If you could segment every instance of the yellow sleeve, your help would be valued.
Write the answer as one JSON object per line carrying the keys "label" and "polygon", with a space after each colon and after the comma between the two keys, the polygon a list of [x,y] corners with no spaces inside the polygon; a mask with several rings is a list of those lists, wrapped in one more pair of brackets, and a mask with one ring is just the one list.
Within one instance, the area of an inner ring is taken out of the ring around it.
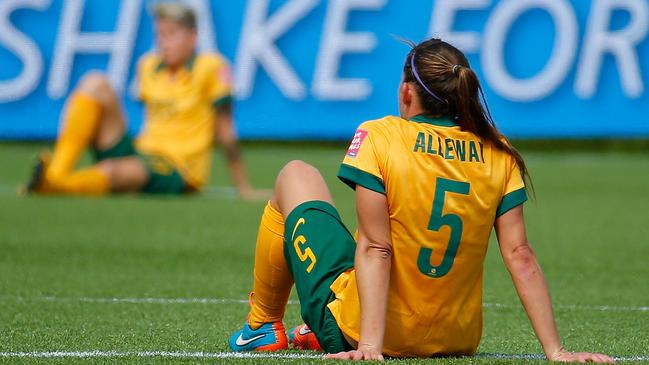
{"label": "yellow sleeve", "polygon": [[364,123],[356,131],[349,148],[342,163],[338,174],[338,178],[349,186],[354,189],[359,185],[382,194],[386,194],[384,179],[381,171],[382,161],[381,136],[371,123]]}
{"label": "yellow sleeve", "polygon": [[514,208],[524,203],[528,200],[524,181],[517,164],[515,160],[508,155],[508,168],[505,177],[506,179],[504,189],[503,196],[496,213],[496,217],[499,217]]}
{"label": "yellow sleeve", "polygon": [[148,93],[147,79],[146,75],[150,72],[153,60],[151,56],[145,54],[138,62],[136,72],[136,97],[139,101],[144,102],[147,100]]}
{"label": "yellow sleeve", "polygon": [[216,107],[232,102],[232,83],[230,69],[228,62],[225,59],[218,57],[212,65],[210,72],[208,74],[206,91],[208,100]]}

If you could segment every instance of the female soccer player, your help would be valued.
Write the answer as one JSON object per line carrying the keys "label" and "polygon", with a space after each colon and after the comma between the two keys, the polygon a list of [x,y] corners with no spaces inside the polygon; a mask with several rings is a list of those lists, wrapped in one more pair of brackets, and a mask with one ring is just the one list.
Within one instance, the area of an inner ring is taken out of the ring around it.
{"label": "female soccer player", "polygon": [[[138,64],[139,97],[146,107],[146,116],[143,130],[134,141],[126,132],[126,124],[118,96],[105,76],[96,73],[86,74],[68,101],[61,128],[52,157],[42,155],[24,192],[38,194],[102,195],[112,192],[141,192],[173,195],[202,190],[207,181],[211,162],[213,140],[218,140],[224,149],[234,181],[241,196],[252,199],[256,193],[249,184],[240,154],[232,116],[230,76],[226,60],[217,53],[197,53],[197,16],[191,8],[178,2],[162,1],[155,8],[155,33],[157,40],[157,50],[142,57]],[[76,169],[79,158],[89,146],[94,153],[96,164],[86,169]]]}
{"label": "female soccer player", "polygon": [[485,106],[480,102],[481,88],[477,77],[463,54],[454,47],[438,39],[431,39],[413,47],[406,60],[398,97],[401,117],[388,117],[362,124],[357,131],[340,169],[339,178],[355,190],[359,227],[356,241],[343,225],[324,181],[316,169],[302,162],[291,162],[279,173],[273,197],[265,209],[260,225],[255,256],[254,285],[255,298],[245,327],[230,338],[230,347],[236,351],[269,351],[287,348],[287,340],[282,322],[285,306],[294,280],[301,305],[301,314],[306,324],[291,332],[292,343],[299,345],[315,335],[320,346],[334,359],[381,360],[384,355],[395,357],[425,357],[451,355],[473,355],[477,350],[482,330],[482,289],[483,265],[491,229],[495,227],[502,255],[533,328],[549,360],[611,362],[611,358],[603,354],[567,352],[562,346],[556,327],[546,282],[526,236],[522,205],[527,199],[524,178],[529,177],[523,159],[496,128]]}

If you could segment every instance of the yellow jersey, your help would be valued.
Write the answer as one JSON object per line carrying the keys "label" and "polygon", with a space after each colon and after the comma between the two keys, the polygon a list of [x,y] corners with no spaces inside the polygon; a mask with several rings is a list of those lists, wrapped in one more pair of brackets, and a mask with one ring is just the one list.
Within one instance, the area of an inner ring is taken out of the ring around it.
{"label": "yellow jersey", "polygon": [[[364,123],[358,129],[340,169],[339,178],[352,187],[359,185],[386,195],[388,203],[393,254],[383,354],[398,357],[428,357],[436,355],[470,355],[476,352],[482,334],[482,299],[483,265],[490,234],[496,218],[527,200],[524,183],[516,163],[512,157],[471,133],[464,131],[448,118],[433,119],[419,116],[408,121],[394,116]],[[360,307],[354,269],[341,274],[331,287],[337,298],[328,305],[339,326],[346,335],[358,342],[360,329]]]}
{"label": "yellow jersey", "polygon": [[138,67],[139,95],[145,106],[145,120],[143,128],[135,143],[138,150],[145,154],[162,157],[175,166],[186,182],[194,189],[200,189],[207,181],[211,164],[212,148],[215,134],[216,106],[229,102],[231,98],[231,86],[228,63],[223,57],[217,54],[207,54],[195,55],[173,76],[157,54],[148,54],[141,59]]}

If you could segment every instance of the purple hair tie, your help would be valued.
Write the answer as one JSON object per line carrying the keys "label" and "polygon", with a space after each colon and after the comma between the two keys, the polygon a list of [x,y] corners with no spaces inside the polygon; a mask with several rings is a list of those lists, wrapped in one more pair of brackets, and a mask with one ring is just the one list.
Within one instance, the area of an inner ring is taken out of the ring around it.
{"label": "purple hair tie", "polygon": [[439,102],[446,103],[446,101],[442,99],[438,96],[426,86],[418,74],[418,73],[415,66],[415,62],[416,50],[413,50],[413,54],[411,58],[411,69],[413,73],[413,74],[418,82],[425,90],[425,91],[435,99],[439,101]]}

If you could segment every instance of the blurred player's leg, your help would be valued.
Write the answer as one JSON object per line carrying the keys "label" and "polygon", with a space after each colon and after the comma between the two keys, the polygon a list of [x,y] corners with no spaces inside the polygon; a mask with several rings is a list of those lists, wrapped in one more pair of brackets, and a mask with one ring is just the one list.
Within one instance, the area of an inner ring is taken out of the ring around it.
{"label": "blurred player's leg", "polygon": [[136,191],[147,183],[148,173],[142,161],[134,157],[105,160],[98,164],[79,171],[74,171],[79,159],[86,149],[91,146],[97,151],[109,150],[119,143],[125,133],[125,124],[118,98],[106,78],[98,74],[88,74],[81,82],[68,101],[57,142],[51,159],[42,157],[27,190],[42,193],[53,193],[95,195],[105,194],[111,191]]}
{"label": "blurred player's leg", "polygon": [[101,170],[104,175],[108,176],[110,183],[110,190],[114,192],[140,192],[150,179],[150,172],[140,156],[129,156],[119,158],[112,158],[101,161],[95,166]]}
{"label": "blurred player's leg", "polygon": [[45,185],[44,192],[51,193],[79,195],[100,195],[110,191],[119,192],[136,192],[148,182],[149,174],[145,165],[139,157],[132,156],[120,158],[104,160],[97,164],[85,169],[75,170]]}
{"label": "blurred player's leg", "polygon": [[46,177],[47,181],[56,181],[68,175],[75,167],[81,155],[89,145],[93,145],[100,150],[109,148],[121,138],[125,130],[124,118],[121,112],[118,99],[107,80],[103,76],[96,74],[90,74],[83,79],[69,100],[51,161],[47,170]]}
{"label": "blurred player's leg", "polygon": [[62,121],[58,138],[55,145],[53,157],[47,170],[47,179],[54,180],[70,173],[76,165],[80,156],[95,136],[100,120],[102,112],[102,107],[95,99],[80,91],[76,91],[69,99],[66,111]]}
{"label": "blurred player's leg", "polygon": [[59,178],[43,185],[41,192],[46,193],[85,195],[101,195],[110,192],[110,182],[104,173],[96,165],[88,168],[76,171],[63,175]]}

